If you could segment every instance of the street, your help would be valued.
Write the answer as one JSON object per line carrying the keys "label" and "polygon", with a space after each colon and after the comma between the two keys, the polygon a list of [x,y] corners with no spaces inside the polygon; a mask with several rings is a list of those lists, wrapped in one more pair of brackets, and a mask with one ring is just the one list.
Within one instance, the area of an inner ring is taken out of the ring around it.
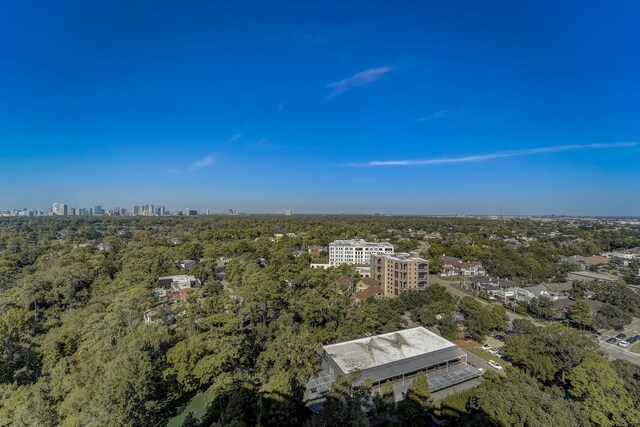
{"label": "street", "polygon": [[[605,342],[609,337],[614,337],[620,332],[612,330],[602,332],[602,338],[599,342],[600,348],[611,358],[622,359],[640,366],[640,354],[634,353],[629,350],[633,345],[625,349],[617,346],[617,344],[610,344]],[[445,280],[436,275],[430,275],[429,278],[430,283],[443,286],[448,292],[461,298],[470,295],[457,287],[458,281],[451,281]],[[628,336],[640,334],[640,319],[636,319],[630,324],[626,328],[623,332]],[[537,326],[543,326],[543,325],[528,317],[516,314],[508,310],[506,311],[510,323],[516,319],[526,319],[531,321]],[[482,362],[477,366],[487,369],[488,365],[478,357]],[[489,302],[476,297],[476,299],[484,305],[492,304]],[[472,361],[476,356],[469,353],[469,362],[475,365]]]}
{"label": "street", "polygon": [[[616,344],[622,340],[618,340],[613,344],[606,343],[606,340],[613,337],[614,339],[621,331],[610,330],[602,332],[600,343],[601,349],[611,357],[616,358],[623,359],[635,364],[640,365],[640,354],[634,353],[629,350],[640,341],[638,341],[626,348],[620,347]],[[622,332],[628,337],[634,336],[640,334],[640,319],[637,319],[625,327],[625,328]]]}

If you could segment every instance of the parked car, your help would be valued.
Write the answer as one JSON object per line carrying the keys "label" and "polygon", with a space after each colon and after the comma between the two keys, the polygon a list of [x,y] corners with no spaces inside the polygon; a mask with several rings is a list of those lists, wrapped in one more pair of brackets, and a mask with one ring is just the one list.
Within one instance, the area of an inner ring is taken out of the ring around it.
{"label": "parked car", "polygon": [[497,355],[499,351],[498,349],[494,348],[490,348],[488,351],[487,349],[488,353],[489,353],[493,355]]}
{"label": "parked car", "polygon": [[485,369],[481,368],[478,368],[478,370],[481,376],[482,375],[485,373]]}
{"label": "parked car", "polygon": [[497,334],[493,337],[499,341],[503,342],[505,341],[505,337],[502,335]]}
{"label": "parked car", "polygon": [[620,347],[625,348],[629,346],[631,344],[627,341],[620,341],[617,345]]}
{"label": "parked car", "polygon": [[492,348],[491,346],[485,343],[481,348],[482,350],[487,351]]}
{"label": "parked car", "polygon": [[611,344],[615,344],[617,342],[616,338],[612,338],[614,337],[607,339],[606,342]]}
{"label": "parked car", "polygon": [[489,362],[488,360],[488,365],[495,369],[499,371],[502,371],[503,369],[501,365],[500,365],[496,362],[492,360],[490,360]]}
{"label": "parked car", "polygon": [[626,337],[627,336],[623,333],[621,333],[617,335],[616,338],[619,339],[625,339]]}
{"label": "parked car", "polygon": [[626,342],[627,341],[632,344],[633,342],[634,344],[637,340],[636,336],[634,336],[627,338]]}

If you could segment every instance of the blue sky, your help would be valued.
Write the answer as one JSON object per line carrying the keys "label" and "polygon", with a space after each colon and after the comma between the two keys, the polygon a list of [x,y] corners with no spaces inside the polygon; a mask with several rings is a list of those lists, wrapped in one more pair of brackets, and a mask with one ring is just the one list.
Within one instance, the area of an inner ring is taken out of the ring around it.
{"label": "blue sky", "polygon": [[44,208],[57,201],[76,206],[129,206],[139,203],[163,204],[169,207],[258,212],[340,213],[497,214],[554,214],[640,215],[640,43],[640,2],[460,2],[271,2],[53,1],[3,2],[0,11],[0,208]]}

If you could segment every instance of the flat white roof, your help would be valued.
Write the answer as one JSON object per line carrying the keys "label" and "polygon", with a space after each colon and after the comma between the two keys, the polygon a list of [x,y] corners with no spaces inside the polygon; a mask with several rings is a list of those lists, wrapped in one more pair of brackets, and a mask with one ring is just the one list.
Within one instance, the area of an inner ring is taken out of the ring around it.
{"label": "flat white roof", "polygon": [[456,346],[451,342],[422,327],[418,327],[390,333],[354,340],[336,344],[324,346],[324,349],[345,374],[349,373],[357,369],[362,370],[433,352],[439,350]]}
{"label": "flat white roof", "polygon": [[392,243],[384,242],[368,242],[363,239],[351,239],[347,240],[337,240],[329,244],[330,247],[339,246],[353,246],[374,247],[393,247]]}

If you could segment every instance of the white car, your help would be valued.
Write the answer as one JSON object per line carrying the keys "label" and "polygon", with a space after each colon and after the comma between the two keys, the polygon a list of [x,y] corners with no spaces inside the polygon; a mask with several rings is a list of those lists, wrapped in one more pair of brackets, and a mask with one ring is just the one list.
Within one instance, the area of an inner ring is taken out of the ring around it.
{"label": "white car", "polygon": [[620,347],[625,348],[629,346],[630,344],[629,342],[625,340],[626,341],[620,341],[617,345]]}
{"label": "white car", "polygon": [[492,348],[491,346],[485,343],[481,348],[482,350],[487,351]]}
{"label": "white car", "polygon": [[499,371],[502,371],[503,369],[503,367],[496,362],[492,360],[490,360],[489,362],[488,360],[488,365],[495,369]]}
{"label": "white car", "polygon": [[480,375],[483,375],[485,373],[485,369],[481,368],[477,368]]}
{"label": "white car", "polygon": [[487,349],[488,353],[489,353],[493,355],[497,355],[499,351],[498,349],[494,348],[490,348],[488,351]]}

